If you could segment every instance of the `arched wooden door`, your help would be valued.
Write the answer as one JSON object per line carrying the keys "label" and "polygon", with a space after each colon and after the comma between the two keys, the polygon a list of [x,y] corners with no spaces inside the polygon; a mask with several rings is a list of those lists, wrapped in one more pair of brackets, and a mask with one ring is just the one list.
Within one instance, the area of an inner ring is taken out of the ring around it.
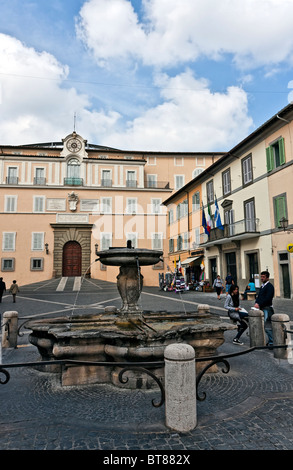
{"label": "arched wooden door", "polygon": [[63,250],[63,262],[62,275],[66,277],[73,276],[81,276],[81,264],[82,258],[81,256],[82,252],[81,247],[79,243],[75,241],[69,241],[64,245]]}

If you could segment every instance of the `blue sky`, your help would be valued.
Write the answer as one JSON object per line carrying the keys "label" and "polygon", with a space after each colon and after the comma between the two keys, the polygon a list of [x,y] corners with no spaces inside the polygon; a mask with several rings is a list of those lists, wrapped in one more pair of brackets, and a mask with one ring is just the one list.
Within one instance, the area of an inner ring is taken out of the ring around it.
{"label": "blue sky", "polygon": [[73,115],[77,115],[76,130],[91,143],[129,150],[178,151],[227,151],[289,103],[289,92],[293,90],[293,41],[292,30],[293,0],[220,0],[70,0],[0,0],[0,142],[4,144],[20,144],[60,140],[73,131]]}

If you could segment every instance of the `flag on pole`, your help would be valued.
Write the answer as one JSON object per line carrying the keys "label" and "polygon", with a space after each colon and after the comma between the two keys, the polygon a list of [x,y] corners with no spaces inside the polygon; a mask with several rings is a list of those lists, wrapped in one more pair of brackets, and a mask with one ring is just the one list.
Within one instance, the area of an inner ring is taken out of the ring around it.
{"label": "flag on pole", "polygon": [[181,264],[181,262],[180,255],[179,255],[178,270],[181,274],[182,273]]}
{"label": "flag on pole", "polygon": [[208,229],[207,223],[204,210],[203,203],[202,205],[202,225],[206,234],[209,235],[210,233],[210,231]]}
{"label": "flag on pole", "polygon": [[216,228],[218,228],[222,230],[224,230],[224,228],[222,224],[220,214],[218,205],[216,196],[215,198],[215,224]]}
{"label": "flag on pole", "polygon": [[207,228],[209,235],[212,227],[212,217],[210,205],[208,202],[208,206],[207,223]]}

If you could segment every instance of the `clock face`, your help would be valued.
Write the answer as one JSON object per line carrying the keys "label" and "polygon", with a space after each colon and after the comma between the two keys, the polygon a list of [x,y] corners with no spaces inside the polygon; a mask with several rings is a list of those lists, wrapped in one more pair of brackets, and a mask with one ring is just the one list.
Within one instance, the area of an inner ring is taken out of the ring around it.
{"label": "clock face", "polygon": [[78,139],[72,138],[70,139],[69,139],[67,143],[67,147],[70,152],[74,152],[75,153],[81,150],[82,146],[81,142]]}

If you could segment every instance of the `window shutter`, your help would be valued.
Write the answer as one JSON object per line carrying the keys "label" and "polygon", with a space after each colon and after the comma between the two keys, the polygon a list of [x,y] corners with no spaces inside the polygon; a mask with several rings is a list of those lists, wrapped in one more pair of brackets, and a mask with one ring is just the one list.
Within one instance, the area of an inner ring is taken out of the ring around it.
{"label": "window shutter", "polygon": [[266,154],[267,170],[268,172],[273,170],[274,166],[274,160],[273,151],[272,147],[267,147],[266,150]]}
{"label": "window shutter", "polygon": [[286,200],[284,196],[280,196],[275,198],[275,207],[276,225],[278,227],[280,227],[280,220],[283,218],[281,217],[286,217]]}
{"label": "window shutter", "polygon": [[279,143],[279,149],[280,161],[280,165],[284,164],[285,162],[285,151],[284,138],[281,138],[278,143]]}

